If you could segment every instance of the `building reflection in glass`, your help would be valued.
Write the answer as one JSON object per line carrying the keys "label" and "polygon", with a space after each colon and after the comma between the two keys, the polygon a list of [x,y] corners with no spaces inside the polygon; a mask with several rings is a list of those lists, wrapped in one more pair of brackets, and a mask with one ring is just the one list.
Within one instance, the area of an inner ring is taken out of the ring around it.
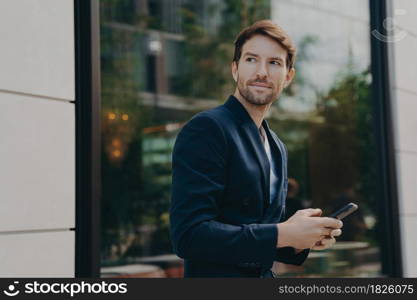
{"label": "building reflection in glass", "polygon": [[244,27],[259,19],[270,18],[283,26],[296,41],[298,48],[297,73],[295,81],[272,107],[268,119],[272,128],[285,142],[289,151],[289,170],[290,184],[287,202],[287,213],[306,207],[321,207],[327,215],[334,209],[347,202],[357,202],[361,211],[345,220],[343,236],[332,250],[311,253],[309,259],[302,268],[282,265],[281,276],[381,276],[379,246],[382,242],[375,232],[379,220],[376,214],[375,183],[376,179],[375,145],[373,139],[370,88],[371,79],[370,72],[369,10],[367,1],[357,0],[330,1],[326,0],[307,1],[297,0],[256,1],[212,0],[115,0],[100,2],[101,22],[102,131],[103,139],[102,152],[102,277],[182,277],[182,261],[172,253],[168,232],[171,171],[171,152],[179,129],[195,113],[221,104],[234,89],[230,69],[235,35]]}

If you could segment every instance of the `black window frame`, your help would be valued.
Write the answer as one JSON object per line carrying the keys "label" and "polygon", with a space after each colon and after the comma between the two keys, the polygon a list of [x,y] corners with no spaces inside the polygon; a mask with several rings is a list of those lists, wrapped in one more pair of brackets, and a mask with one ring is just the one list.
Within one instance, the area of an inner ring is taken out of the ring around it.
{"label": "black window frame", "polygon": [[101,98],[100,75],[100,41],[99,0],[74,0],[75,63],[75,76],[76,88],[75,92],[76,164],[76,199],[75,254],[75,278],[100,278],[100,242],[101,228],[100,224],[101,176]]}
{"label": "black window frame", "polygon": [[370,24],[371,50],[372,96],[374,119],[374,128],[376,140],[376,145],[379,150],[377,154],[378,168],[378,189],[377,199],[379,199],[378,215],[383,221],[379,222],[380,226],[378,229],[379,238],[382,243],[380,248],[381,252],[382,269],[382,273],[390,277],[402,277],[403,273],[400,224],[399,219],[398,193],[397,182],[395,150],[395,145],[391,104],[393,97],[391,93],[393,68],[390,59],[392,50],[389,43],[377,39],[371,34],[374,29],[386,36],[387,34],[382,22],[389,17],[393,9],[389,5],[387,0],[370,0],[369,4],[370,10]]}

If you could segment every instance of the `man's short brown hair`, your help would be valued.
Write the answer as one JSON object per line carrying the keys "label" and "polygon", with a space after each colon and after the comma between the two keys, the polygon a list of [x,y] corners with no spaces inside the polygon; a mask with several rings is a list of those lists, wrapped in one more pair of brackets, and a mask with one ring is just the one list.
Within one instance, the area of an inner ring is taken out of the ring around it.
{"label": "man's short brown hair", "polygon": [[235,44],[235,48],[233,60],[238,64],[242,53],[244,43],[255,35],[260,34],[266,36],[278,42],[283,48],[287,50],[287,55],[286,64],[288,69],[290,69],[294,66],[296,54],[296,49],[295,45],[289,36],[281,27],[274,23],[270,20],[261,20],[256,22],[252,25],[242,30],[238,35],[234,43]]}

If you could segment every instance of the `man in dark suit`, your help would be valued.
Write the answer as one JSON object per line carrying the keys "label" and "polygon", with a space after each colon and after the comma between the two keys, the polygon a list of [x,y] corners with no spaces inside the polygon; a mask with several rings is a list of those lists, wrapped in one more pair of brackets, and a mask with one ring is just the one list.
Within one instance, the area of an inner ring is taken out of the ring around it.
{"label": "man in dark suit", "polygon": [[332,218],[320,217],[321,209],[309,209],[299,210],[285,222],[281,222],[285,211],[285,201],[287,190],[287,151],[285,145],[269,127],[264,117],[273,102],[289,84],[294,76],[295,47],[286,33],[271,21],[262,20],[243,30],[235,40],[235,53],[232,65],[232,75],[237,84],[234,94],[230,96],[224,105],[197,114],[184,126],[177,138],[173,153],[172,198],[170,212],[171,240],[176,254],[185,259],[185,277],[271,277],[279,262],[300,265],[304,262],[311,248],[321,250],[329,247],[335,243],[334,237],[341,234],[342,222]]}

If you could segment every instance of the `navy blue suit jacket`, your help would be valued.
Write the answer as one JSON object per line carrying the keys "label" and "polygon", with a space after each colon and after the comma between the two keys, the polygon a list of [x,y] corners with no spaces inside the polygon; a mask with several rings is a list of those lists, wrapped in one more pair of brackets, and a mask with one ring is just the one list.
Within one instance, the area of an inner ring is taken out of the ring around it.
{"label": "navy blue suit jacket", "polygon": [[296,255],[294,247],[276,248],[278,232],[276,224],[282,221],[285,209],[285,201],[287,190],[287,153],[284,145],[264,120],[262,124],[267,134],[271,147],[271,151],[276,160],[279,189],[278,196],[270,202],[270,166],[258,128],[244,107],[234,96],[230,96],[224,105],[197,114],[182,128],[176,140],[173,153],[172,197],[170,211],[170,219],[171,239],[174,251],[180,257],[185,259],[185,277],[247,277],[244,266],[250,265],[258,266],[262,269],[261,273],[270,269],[274,260],[297,265],[302,264],[308,255],[308,248]]}

